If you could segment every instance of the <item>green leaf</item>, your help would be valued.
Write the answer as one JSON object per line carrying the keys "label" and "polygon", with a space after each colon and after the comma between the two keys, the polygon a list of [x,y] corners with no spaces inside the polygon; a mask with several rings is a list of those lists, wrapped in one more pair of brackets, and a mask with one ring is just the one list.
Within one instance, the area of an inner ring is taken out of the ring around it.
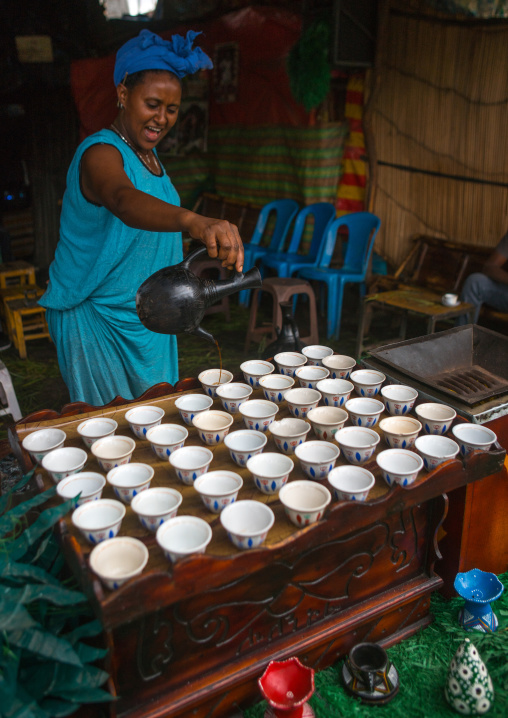
{"label": "green leaf", "polygon": [[93,637],[102,634],[103,629],[101,623],[96,618],[94,620],[80,626],[70,632],[66,633],[63,637],[67,639],[72,645],[82,638]]}
{"label": "green leaf", "polygon": [[115,700],[115,697],[110,694],[110,693],[99,688],[82,688],[82,689],[71,691],[63,691],[56,693],[57,696],[79,704],[86,703],[95,703]]}
{"label": "green leaf", "polygon": [[92,663],[97,660],[104,658],[108,653],[108,649],[95,647],[79,642],[74,647],[81,660],[83,664],[88,663]]}
{"label": "green leaf", "polygon": [[26,529],[20,537],[9,543],[8,549],[9,553],[14,560],[17,560],[24,556],[29,548],[49,529],[64,515],[69,511],[72,506],[72,498],[59,506],[44,510],[32,525]]}
{"label": "green leaf", "polygon": [[25,515],[34,508],[44,503],[56,494],[56,486],[55,486],[11,508],[5,515],[0,518],[0,536],[4,536],[12,531],[21,517]]}
{"label": "green leaf", "polygon": [[33,469],[21,478],[22,479],[10,489],[10,491],[0,498],[0,515],[4,513],[5,509],[8,507],[9,503],[12,499],[13,493],[19,490],[25,486],[30,480],[33,476],[35,469]]}
{"label": "green leaf", "polygon": [[42,568],[34,565],[11,561],[9,558],[3,562],[0,554],[0,566],[2,579],[6,578],[15,579],[31,580],[56,586],[61,586],[60,581]]}
{"label": "green leaf", "polygon": [[76,712],[76,704],[51,698],[48,698],[41,701],[40,705],[42,709],[46,711],[51,718],[64,718]]}
{"label": "green leaf", "polygon": [[38,600],[43,600],[59,606],[75,605],[86,601],[86,597],[80,592],[69,590],[59,586],[48,585],[50,586],[29,584],[20,589],[12,587],[4,589],[3,594],[6,600],[16,602],[20,604],[26,605]]}
{"label": "green leaf", "polygon": [[63,663],[78,666],[82,666],[81,660],[72,647],[68,642],[40,628],[31,627],[22,631],[10,631],[8,639],[10,644],[29,651],[47,660],[54,660]]}
{"label": "green leaf", "polygon": [[34,620],[28,611],[24,607],[24,606],[15,602],[4,600],[3,597],[0,601],[0,630],[7,632],[13,630],[20,630],[29,628],[36,625]]}

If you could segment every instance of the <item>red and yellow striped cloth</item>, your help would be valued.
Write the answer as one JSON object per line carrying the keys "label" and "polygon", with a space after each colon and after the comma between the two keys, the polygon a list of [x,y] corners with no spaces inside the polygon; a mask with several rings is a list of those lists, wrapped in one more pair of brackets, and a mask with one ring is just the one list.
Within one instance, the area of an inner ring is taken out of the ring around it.
{"label": "red and yellow striped cloth", "polygon": [[346,99],[345,116],[349,126],[349,134],[346,140],[343,157],[343,170],[337,193],[337,217],[354,212],[363,211],[365,207],[366,177],[366,155],[365,142],[362,124],[363,113],[364,75],[361,75],[354,75],[349,78],[346,93]]}

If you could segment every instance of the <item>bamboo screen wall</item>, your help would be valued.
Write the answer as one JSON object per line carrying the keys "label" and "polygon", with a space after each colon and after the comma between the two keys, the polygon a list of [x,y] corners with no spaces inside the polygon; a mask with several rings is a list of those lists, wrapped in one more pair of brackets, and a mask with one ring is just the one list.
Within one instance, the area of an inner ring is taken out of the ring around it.
{"label": "bamboo screen wall", "polygon": [[[508,25],[471,25],[391,15],[384,40],[378,90],[373,102],[373,134],[379,166],[372,209],[382,220],[381,230],[376,241],[376,249],[397,265],[409,251],[411,235],[424,234],[485,246],[494,246],[508,228]],[[383,163],[452,176],[448,178],[387,166]]]}

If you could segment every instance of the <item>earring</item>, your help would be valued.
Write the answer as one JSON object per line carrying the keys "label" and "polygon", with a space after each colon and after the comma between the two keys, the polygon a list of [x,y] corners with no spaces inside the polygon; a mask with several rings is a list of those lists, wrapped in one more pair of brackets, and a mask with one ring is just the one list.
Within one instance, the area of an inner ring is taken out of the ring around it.
{"label": "earring", "polygon": [[119,99],[117,102],[117,107],[121,110],[125,109],[124,108],[123,104],[122,104]]}

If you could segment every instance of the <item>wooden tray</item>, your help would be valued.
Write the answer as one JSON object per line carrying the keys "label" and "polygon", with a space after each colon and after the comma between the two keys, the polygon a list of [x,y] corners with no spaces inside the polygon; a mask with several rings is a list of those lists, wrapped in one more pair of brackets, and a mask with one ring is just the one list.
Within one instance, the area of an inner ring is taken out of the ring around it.
{"label": "wooden tray", "polygon": [[[241,474],[245,482],[238,498],[265,501],[275,510],[275,524],[262,548],[242,552],[230,544],[217,516],[206,511],[194,489],[179,482],[169,464],[158,460],[146,441],[137,440],[133,460],[153,464],[155,471],[152,485],[177,487],[184,497],[178,514],[195,514],[210,522],[214,535],[205,555],[194,555],[173,565],[167,562],[154,537],[143,528],[128,506],[120,534],[135,536],[146,543],[151,557],[143,574],[114,592],[107,591],[87,567],[90,549],[67,517],[59,524],[64,552],[104,627],[110,651],[109,671],[120,699],[111,708],[111,715],[142,717],[190,716],[219,718],[260,699],[257,682],[268,661],[296,655],[317,669],[325,668],[361,640],[377,641],[386,646],[413,633],[430,622],[429,601],[431,593],[443,584],[432,568],[439,555],[436,539],[448,505],[444,493],[500,470],[505,451],[476,452],[463,463],[460,459],[446,462],[431,473],[422,472],[416,483],[406,489],[386,486],[373,459],[366,465],[377,478],[367,503],[332,502],[324,520],[300,530],[288,522],[277,496],[266,497],[255,488],[248,471],[233,463],[224,444],[214,447],[211,469],[228,468]],[[124,417],[126,410],[139,403],[149,403],[164,407],[166,423],[182,423],[174,404],[181,391],[163,397],[88,411],[76,416],[29,417],[16,425],[17,440],[41,426],[57,426],[67,432],[66,445],[82,445],[75,428],[88,416],[110,416],[119,423],[117,434],[131,434]],[[193,427],[185,445],[201,444]],[[295,469],[289,480],[304,478],[295,456]],[[237,416],[230,431],[244,427],[241,416]],[[85,468],[99,471],[93,454]],[[42,470],[37,471],[46,487],[52,483]],[[269,435],[265,451],[276,450]],[[289,415],[284,406],[276,418]],[[108,485],[102,496],[114,496]],[[377,451],[386,448],[382,439]]]}

